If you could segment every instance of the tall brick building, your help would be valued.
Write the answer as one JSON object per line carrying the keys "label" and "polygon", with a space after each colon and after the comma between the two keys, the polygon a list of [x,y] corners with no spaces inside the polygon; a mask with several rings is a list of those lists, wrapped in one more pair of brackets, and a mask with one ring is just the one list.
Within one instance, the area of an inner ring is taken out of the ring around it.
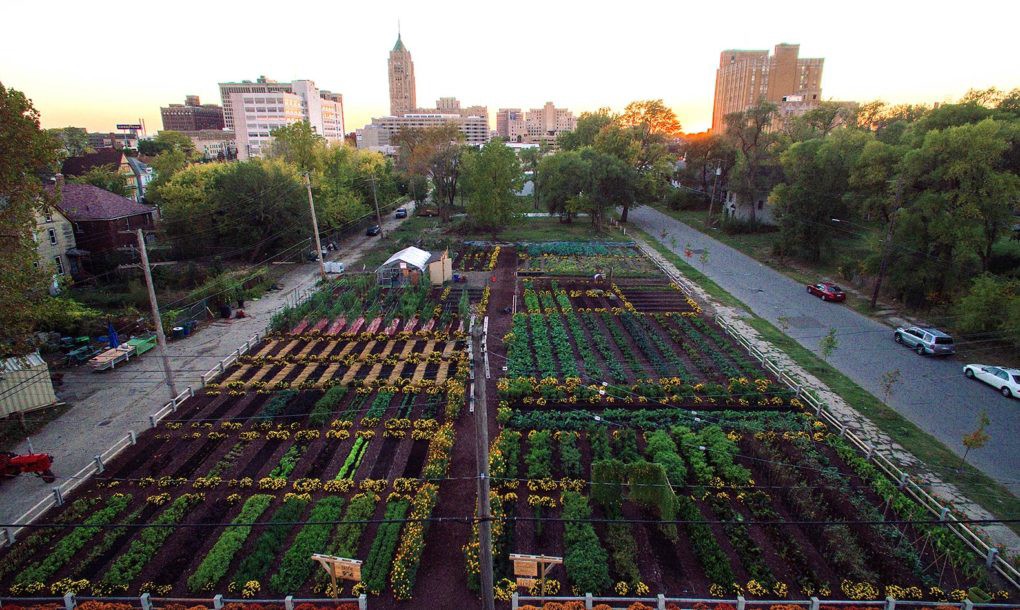
{"label": "tall brick building", "polygon": [[799,44],[777,44],[771,57],[768,50],[726,50],[721,53],[719,66],[717,70],[713,110],[712,133],[725,130],[725,116],[730,113],[742,111],[753,105],[761,96],[772,103],[795,102],[805,105],[814,105],[821,101],[821,81],[824,58],[799,58]]}
{"label": "tall brick building", "polygon": [[161,107],[163,130],[184,131],[195,131],[211,129],[224,129],[224,112],[221,106],[213,104],[201,104],[198,95],[187,95],[185,104],[171,104],[167,107]]}
{"label": "tall brick building", "polygon": [[398,117],[406,113],[416,112],[416,96],[414,66],[409,50],[405,47],[398,32],[398,38],[389,55],[388,64],[388,73],[390,97],[390,115]]}

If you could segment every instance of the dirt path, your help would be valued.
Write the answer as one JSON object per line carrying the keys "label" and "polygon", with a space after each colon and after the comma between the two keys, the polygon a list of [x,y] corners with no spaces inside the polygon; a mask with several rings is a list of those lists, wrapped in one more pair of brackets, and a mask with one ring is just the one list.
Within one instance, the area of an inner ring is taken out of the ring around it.
{"label": "dirt path", "polygon": [[[141,431],[148,427],[148,417],[169,400],[157,351],[152,349],[148,354],[117,369],[103,373],[93,373],[86,367],[65,370],[63,384],[58,390],[58,398],[72,405],[70,410],[31,438],[35,451],[54,455],[54,471],[59,480],[77,472],[96,456],[124,437],[130,430]],[[318,275],[318,263],[300,263],[278,281],[280,288],[246,304],[247,318],[213,321],[195,334],[168,344],[168,351],[177,389],[181,391],[199,382],[201,376],[253,335],[264,331],[274,311],[287,303],[295,293],[314,285]],[[11,524],[52,490],[52,486],[33,476],[23,476],[0,484],[0,523]],[[376,238],[356,234],[339,243],[339,248],[330,259],[343,262],[349,270],[375,242]],[[391,218],[384,222],[384,229],[392,230],[402,221]],[[18,453],[28,453],[28,442],[22,442],[12,450]]]}

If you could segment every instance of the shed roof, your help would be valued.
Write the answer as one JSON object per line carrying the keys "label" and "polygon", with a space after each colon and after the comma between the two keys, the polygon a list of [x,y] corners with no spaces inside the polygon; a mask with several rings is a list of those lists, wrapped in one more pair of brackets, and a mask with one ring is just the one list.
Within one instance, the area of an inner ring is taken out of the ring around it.
{"label": "shed roof", "polygon": [[0,372],[5,372],[10,373],[25,370],[30,370],[45,364],[45,362],[40,356],[38,352],[32,352],[23,356],[8,358],[4,360],[0,360]]}
{"label": "shed roof", "polygon": [[412,246],[396,252],[380,267],[386,267],[395,262],[404,262],[414,266],[423,271],[425,270],[426,266],[430,259],[431,254],[427,251]]}

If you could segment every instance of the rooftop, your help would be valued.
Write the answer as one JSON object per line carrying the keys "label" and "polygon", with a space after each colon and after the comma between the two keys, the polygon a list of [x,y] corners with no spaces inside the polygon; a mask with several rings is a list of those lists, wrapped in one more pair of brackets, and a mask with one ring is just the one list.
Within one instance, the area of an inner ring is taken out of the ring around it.
{"label": "rooftop", "polygon": [[[62,194],[57,203],[59,210],[72,222],[87,221],[111,220],[131,216],[154,213],[155,208],[151,206],[140,204],[116,194],[88,184],[81,184],[65,183],[61,189]],[[55,187],[47,184],[46,190],[52,193]]]}

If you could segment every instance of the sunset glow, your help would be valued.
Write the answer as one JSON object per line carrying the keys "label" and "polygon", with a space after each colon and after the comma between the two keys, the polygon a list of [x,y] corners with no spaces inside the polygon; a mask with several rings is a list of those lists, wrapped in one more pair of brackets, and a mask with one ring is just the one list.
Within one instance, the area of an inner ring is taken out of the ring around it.
{"label": "sunset glow", "polygon": [[778,42],[800,43],[802,56],[826,58],[822,86],[825,99],[928,103],[960,97],[968,88],[995,86],[1005,90],[1020,85],[1011,32],[1015,18],[988,19],[989,9],[1017,11],[1006,4],[980,1],[961,6],[944,3],[866,3],[852,7],[793,1],[781,7],[756,3],[631,2],[624,4],[565,2],[474,3],[382,3],[270,2],[181,4],[48,1],[17,1],[4,3],[0,56],[0,80],[32,97],[46,127],[76,125],[93,131],[112,130],[116,123],[144,119],[150,134],[161,128],[158,108],[197,93],[204,102],[220,103],[217,82],[266,76],[280,80],[312,78],[319,87],[343,93],[348,131],[388,112],[386,61],[400,19],[404,42],[414,55],[420,105],[432,104],[440,96],[457,96],[463,103],[487,105],[492,114],[500,107],[537,107],[549,100],[578,113],[605,105],[619,111],[631,100],[661,98],[676,111],[686,131],[702,131],[710,124],[715,70],[723,48],[769,49]]}

